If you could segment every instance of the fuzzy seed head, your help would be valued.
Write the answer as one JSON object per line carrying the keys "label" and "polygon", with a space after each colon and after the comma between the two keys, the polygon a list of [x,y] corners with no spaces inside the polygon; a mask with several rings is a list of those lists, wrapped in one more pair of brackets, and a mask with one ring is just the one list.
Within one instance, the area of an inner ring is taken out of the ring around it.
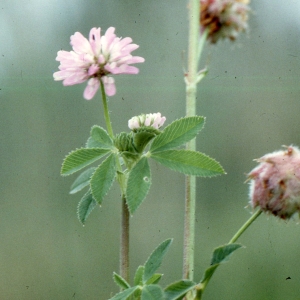
{"label": "fuzzy seed head", "polygon": [[250,202],[253,208],[258,207],[265,212],[268,212],[282,219],[290,219],[296,212],[300,213],[300,150],[294,146],[290,146],[285,148],[287,150],[278,151],[265,155],[257,160],[260,164],[247,175],[250,181]]}

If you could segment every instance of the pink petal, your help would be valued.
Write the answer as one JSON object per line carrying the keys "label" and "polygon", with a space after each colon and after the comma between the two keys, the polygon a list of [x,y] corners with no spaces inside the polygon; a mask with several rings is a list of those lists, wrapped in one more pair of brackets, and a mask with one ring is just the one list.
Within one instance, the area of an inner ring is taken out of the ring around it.
{"label": "pink petal", "polygon": [[104,55],[107,59],[110,54],[111,54],[110,51],[112,48],[114,43],[118,42],[119,38],[116,38],[116,35],[114,34],[115,28],[113,27],[109,27],[111,28],[108,28],[104,36],[101,37],[101,43],[103,56]]}
{"label": "pink petal", "polygon": [[79,54],[90,53],[88,54],[93,54],[93,52],[90,44],[86,38],[80,33],[79,32],[75,32],[75,34],[71,36],[71,42],[70,42],[75,52]]}
{"label": "pink petal", "polygon": [[133,56],[132,58],[127,61],[127,64],[137,63],[141,63],[145,61],[146,60],[142,57],[137,56]]}
{"label": "pink petal", "polygon": [[123,48],[127,45],[129,45],[132,41],[133,40],[129,37],[127,37],[123,39],[119,42],[119,47],[122,48]]}
{"label": "pink petal", "polygon": [[101,48],[101,28],[92,28],[90,31],[89,37],[89,41],[92,49],[95,56],[98,56],[100,54]]}
{"label": "pink petal", "polygon": [[100,67],[98,65],[94,64],[90,66],[88,70],[88,75],[90,76],[95,74],[99,71]]}
{"label": "pink petal", "polygon": [[133,66],[129,66],[125,64],[118,67],[114,68],[111,73],[114,74],[137,74],[139,73],[139,69]]}
{"label": "pink petal", "polygon": [[99,88],[100,84],[99,79],[97,78],[91,78],[88,82],[83,95],[86,100],[91,100],[94,96]]}
{"label": "pink petal", "polygon": [[114,83],[114,78],[106,76],[104,76],[101,78],[105,88],[105,92],[108,96],[112,96],[115,95],[116,91],[115,82]]}
{"label": "pink petal", "polygon": [[135,44],[130,44],[128,45],[123,48],[122,49],[123,52],[127,52],[129,53],[139,48],[139,45]]}
{"label": "pink petal", "polygon": [[64,78],[63,85],[67,86],[77,84],[79,84],[87,80],[88,78],[87,74],[84,72],[77,72],[65,79]]}

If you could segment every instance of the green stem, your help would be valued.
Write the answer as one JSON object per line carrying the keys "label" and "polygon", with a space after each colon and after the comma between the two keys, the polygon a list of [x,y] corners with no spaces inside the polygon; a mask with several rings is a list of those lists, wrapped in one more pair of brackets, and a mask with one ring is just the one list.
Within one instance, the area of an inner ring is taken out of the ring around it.
{"label": "green stem", "polygon": [[[228,244],[232,244],[236,242],[237,240],[246,230],[258,217],[262,212],[261,210],[258,210],[253,214],[251,216],[236,233],[231,239],[228,243]],[[201,300],[202,298],[203,293],[209,281],[219,265],[216,265],[212,272],[210,276],[206,281],[202,282],[197,286],[199,286],[197,290],[196,297],[193,299],[196,300]]]}
{"label": "green stem", "polygon": [[109,114],[107,102],[104,86],[104,85],[101,79],[100,81],[102,97],[102,99],[104,111],[104,115],[107,129],[109,134],[112,139],[114,135],[112,127]]}
{"label": "green stem", "polygon": [[260,209],[253,214],[252,215],[244,224],[237,232],[232,238],[229,242],[228,244],[231,244],[236,242],[237,240],[246,230],[256,219],[262,212]]}
{"label": "green stem", "polygon": [[[123,175],[121,164],[117,158],[117,172],[118,170],[117,179],[121,189],[122,197],[122,208],[121,225],[120,258],[120,274],[128,283],[129,279],[129,218],[130,216],[126,202],[125,192],[126,190],[126,179],[124,173]],[[104,85],[102,81],[100,80],[101,89],[105,120],[108,133],[113,140],[114,137],[113,131],[110,119]]]}
{"label": "green stem", "polygon": [[[189,0],[189,29],[188,62],[188,71],[185,78],[186,80],[186,116],[194,116],[196,112],[197,70],[198,66],[198,48],[199,28],[200,0]],[[194,252],[195,220],[196,189],[196,181],[195,176],[186,176],[185,206],[184,236],[183,270],[183,278],[193,280],[194,268]],[[195,138],[186,145],[187,150],[196,150]]]}
{"label": "green stem", "polygon": [[122,210],[121,231],[121,239],[120,260],[120,274],[128,283],[129,281],[129,220],[130,216],[129,211],[127,205],[125,196],[123,194],[122,201]]}

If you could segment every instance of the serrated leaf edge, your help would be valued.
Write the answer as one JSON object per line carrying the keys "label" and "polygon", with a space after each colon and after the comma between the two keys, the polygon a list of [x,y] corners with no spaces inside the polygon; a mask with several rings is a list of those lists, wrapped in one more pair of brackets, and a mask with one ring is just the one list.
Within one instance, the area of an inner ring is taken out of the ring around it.
{"label": "serrated leaf edge", "polygon": [[[68,176],[73,174],[77,172],[82,169],[79,169],[67,174],[63,174],[62,171],[66,158],[73,153],[79,150],[85,149],[85,150],[89,149],[87,150],[100,149],[107,150],[107,153],[106,153],[102,156],[98,158],[100,159],[104,157],[110,152],[111,152],[109,148],[100,148],[96,147],[90,148],[80,147],[82,148],[76,148],[76,149],[71,151],[64,157],[60,172],[60,175],[63,176]],[[84,168],[89,165],[85,165],[87,166],[81,167]],[[95,162],[96,160],[95,161],[91,163],[91,164]]]}
{"label": "serrated leaf edge", "polygon": [[[76,210],[77,217],[80,223],[84,226],[85,226],[85,222],[82,222],[79,215],[79,207],[82,200],[87,194],[91,194],[92,196],[90,189],[89,191],[85,193],[78,203],[77,208],[77,212]],[[85,219],[86,222],[87,218],[95,208],[97,205],[97,201],[92,197],[96,203],[96,204],[91,211],[90,211]]]}
{"label": "serrated leaf edge", "polygon": [[[195,136],[196,137],[199,133],[201,131],[204,129],[206,122],[206,117],[202,116],[193,116],[189,117],[185,116],[186,117],[182,117],[173,121],[167,126],[165,127],[163,131],[161,131],[161,134],[156,136],[157,137],[153,139],[152,143],[154,143],[155,140],[158,139],[163,132],[174,123],[178,121],[180,121],[184,119],[191,118],[203,118],[203,125],[201,129],[199,130]],[[159,152],[161,151],[156,151],[157,147],[156,150],[154,147],[154,152]],[[153,150],[153,148],[152,150],[150,145],[150,151]],[[179,147],[181,146],[177,146],[176,148],[178,147]],[[171,149],[175,149],[175,148],[171,148]]]}
{"label": "serrated leaf edge", "polygon": [[154,156],[159,153],[161,153],[169,151],[179,151],[194,152],[199,153],[214,161],[219,164],[223,172],[224,173],[220,173],[212,175],[206,175],[204,176],[187,174],[176,170],[174,170],[170,168],[169,169],[175,172],[178,172],[182,174],[189,175],[193,176],[206,178],[210,178],[222,175],[226,175],[227,174],[224,169],[220,163],[220,162],[206,154],[201,152],[197,151],[182,149],[167,149],[169,150],[154,152],[155,153],[148,152],[150,157],[160,164],[161,165],[165,167],[167,167],[160,162],[154,158],[153,158],[152,154],[154,154]]}
{"label": "serrated leaf edge", "polygon": [[[132,171],[136,165],[140,162],[141,159],[146,158],[146,161],[148,165],[149,169],[149,175],[150,173],[148,180],[149,178],[149,184],[148,189],[145,196],[139,204],[132,212],[131,207],[131,206],[128,202],[127,193],[127,189],[128,185],[127,185],[126,190],[126,203],[129,211],[131,215],[133,215],[142,203],[143,203],[147,196],[151,187],[152,183],[152,175],[151,170],[148,159],[145,155],[144,157],[143,157],[139,160],[131,170]],[[129,172],[127,180],[127,184],[128,183],[129,178],[130,174],[130,172]]]}
{"label": "serrated leaf edge", "polygon": [[108,138],[110,139],[111,143],[111,145],[106,145],[108,146],[112,146],[109,148],[113,147],[113,141],[111,137],[109,135],[107,131],[108,130],[106,130],[102,127],[98,125],[93,125],[91,128],[90,133],[90,137],[92,137],[92,132],[94,128],[100,128],[106,133]]}
{"label": "serrated leaf edge", "polygon": [[119,278],[123,283],[124,281],[124,283],[126,287],[126,289],[130,288],[131,287],[127,281],[121,276],[117,273],[115,272],[113,272],[113,279],[116,284],[120,287],[124,288],[123,284],[122,287],[117,280],[114,278]]}
{"label": "serrated leaf edge", "polygon": [[[95,173],[103,162],[108,159],[110,155],[114,156],[114,158],[115,160],[119,158],[113,153],[112,153],[107,157],[106,157],[104,161],[96,167],[96,169],[93,173],[90,179],[90,182],[91,192],[93,196],[93,189],[91,183],[93,177]],[[111,183],[108,189],[107,188],[107,192],[103,195],[102,199],[103,198],[107,195],[111,188],[115,180],[116,176],[116,171],[113,178],[111,181]],[[93,197],[96,202],[100,205],[101,205],[97,200]]]}

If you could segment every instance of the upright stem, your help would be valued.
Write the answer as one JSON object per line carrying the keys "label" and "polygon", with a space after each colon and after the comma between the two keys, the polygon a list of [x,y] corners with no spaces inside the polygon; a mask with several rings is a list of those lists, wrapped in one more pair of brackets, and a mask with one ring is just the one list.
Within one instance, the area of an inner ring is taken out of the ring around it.
{"label": "upright stem", "polygon": [[126,202],[126,198],[123,194],[122,201],[122,210],[121,231],[121,240],[120,261],[120,274],[128,283],[129,281],[129,220],[130,216]]}
{"label": "upright stem", "polygon": [[[194,116],[196,113],[196,102],[197,80],[198,54],[199,25],[200,9],[200,0],[189,0],[189,29],[188,62],[188,71],[186,75],[186,116]],[[185,206],[184,236],[183,270],[183,278],[193,280],[194,266],[194,247],[195,225],[195,215],[196,193],[196,181],[195,176],[186,176]],[[187,150],[195,150],[196,147],[195,138],[186,145]]]}
{"label": "upright stem", "polygon": [[[120,260],[120,275],[127,281],[129,281],[129,218],[130,216],[126,202],[125,192],[126,190],[126,184],[125,175],[123,174],[121,165],[118,159],[116,163],[117,165],[117,172],[118,170],[117,178],[121,189],[122,197],[122,210],[121,223]],[[109,114],[106,96],[104,86],[102,81],[100,80],[101,89],[103,106],[104,110],[104,114],[107,130],[111,138],[115,137],[114,136]]]}

